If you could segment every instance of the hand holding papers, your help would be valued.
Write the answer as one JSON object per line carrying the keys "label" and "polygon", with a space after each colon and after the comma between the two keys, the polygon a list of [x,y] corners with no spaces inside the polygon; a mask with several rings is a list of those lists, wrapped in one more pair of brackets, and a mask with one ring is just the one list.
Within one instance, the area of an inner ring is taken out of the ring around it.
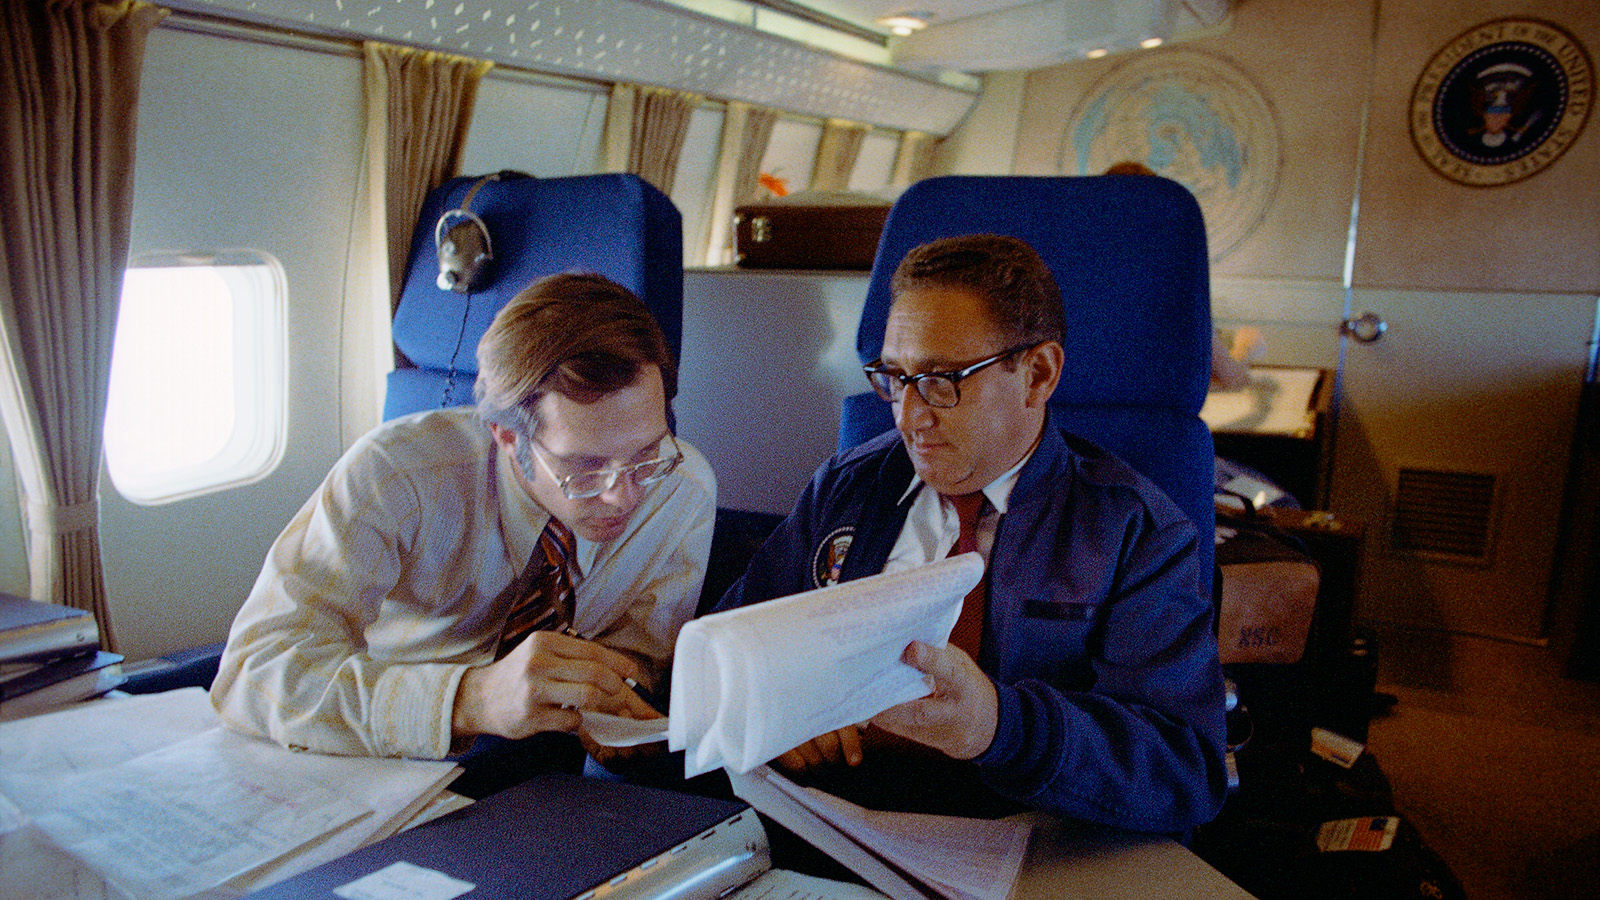
{"label": "hand holding papers", "polygon": [[906,571],[874,576],[708,616],[686,624],[678,637],[671,687],[671,718],[666,732],[671,750],[686,750],[686,775],[691,777],[722,766],[741,774],[819,735],[867,719],[888,708],[931,693],[923,675],[900,660],[905,649],[915,639],[938,647],[946,642],[960,611],[963,598],[982,576],[983,562],[976,553],[968,553]]}

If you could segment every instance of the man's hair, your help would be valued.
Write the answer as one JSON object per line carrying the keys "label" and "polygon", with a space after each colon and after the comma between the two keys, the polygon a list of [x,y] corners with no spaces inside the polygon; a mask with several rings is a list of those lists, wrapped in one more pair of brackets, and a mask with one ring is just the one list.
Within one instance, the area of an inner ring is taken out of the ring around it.
{"label": "man's hair", "polygon": [[479,373],[473,389],[482,421],[498,424],[532,436],[539,426],[535,407],[550,390],[581,403],[590,403],[635,383],[645,365],[659,366],[669,413],[677,385],[677,371],[663,332],[652,314],[630,290],[598,274],[565,273],[542,278],[515,296],[496,316],[477,346]]}
{"label": "man's hair", "polygon": [[955,288],[969,290],[985,300],[991,317],[1011,346],[1031,345],[1064,338],[1064,319],[1060,291],[1049,269],[1033,248],[1021,239],[991,234],[977,234],[935,240],[912,249],[900,263],[891,280],[891,296],[898,299],[904,292],[933,288]]}

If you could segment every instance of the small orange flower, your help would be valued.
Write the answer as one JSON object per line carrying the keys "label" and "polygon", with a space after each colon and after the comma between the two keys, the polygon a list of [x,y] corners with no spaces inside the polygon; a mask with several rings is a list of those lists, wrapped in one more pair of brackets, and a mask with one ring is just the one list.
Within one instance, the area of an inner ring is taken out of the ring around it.
{"label": "small orange flower", "polygon": [[777,197],[785,197],[789,192],[786,180],[770,173],[762,172],[758,177],[759,183]]}

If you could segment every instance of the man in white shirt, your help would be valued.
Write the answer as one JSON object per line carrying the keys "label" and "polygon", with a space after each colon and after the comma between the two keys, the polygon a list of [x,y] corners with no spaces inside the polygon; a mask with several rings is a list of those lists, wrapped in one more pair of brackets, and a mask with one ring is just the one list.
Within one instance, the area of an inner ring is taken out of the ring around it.
{"label": "man in white shirt", "polygon": [[[212,702],[229,725],[292,746],[338,754],[443,758],[468,751],[506,769],[462,792],[486,793],[547,768],[575,765],[583,756],[568,734],[583,736],[581,713],[592,711],[644,718],[660,715],[641,697],[665,682],[678,630],[694,611],[705,574],[715,510],[715,478],[701,454],[669,433],[669,407],[676,390],[676,369],[658,324],[632,293],[600,276],[566,274],[544,279],[519,294],[497,316],[478,346],[477,406],[419,413],[384,424],[351,447],[273,545],[254,589],[235,619],[212,691]],[[546,560],[565,588],[543,601]],[[508,620],[547,607],[548,614],[508,628]],[[602,760],[609,752],[583,741]]]}

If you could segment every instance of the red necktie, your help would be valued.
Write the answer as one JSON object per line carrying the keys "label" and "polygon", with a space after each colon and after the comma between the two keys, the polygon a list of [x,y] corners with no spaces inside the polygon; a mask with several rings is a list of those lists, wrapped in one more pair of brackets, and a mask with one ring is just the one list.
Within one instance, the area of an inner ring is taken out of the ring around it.
{"label": "red necktie", "polygon": [[[986,608],[986,577],[980,579],[965,598],[960,616],[951,634],[950,643],[966,651],[975,661],[978,657],[983,633]],[[977,524],[986,500],[982,491],[961,495],[945,495],[955,504],[960,524],[960,534],[949,555],[953,556],[977,550]]]}
{"label": "red necktie", "polygon": [[552,517],[541,534],[539,542],[522,574],[506,590],[518,598],[504,625],[496,658],[503,657],[531,632],[543,630],[558,630],[572,624],[574,612],[571,580],[568,568],[573,548],[573,536],[563,523]]}

